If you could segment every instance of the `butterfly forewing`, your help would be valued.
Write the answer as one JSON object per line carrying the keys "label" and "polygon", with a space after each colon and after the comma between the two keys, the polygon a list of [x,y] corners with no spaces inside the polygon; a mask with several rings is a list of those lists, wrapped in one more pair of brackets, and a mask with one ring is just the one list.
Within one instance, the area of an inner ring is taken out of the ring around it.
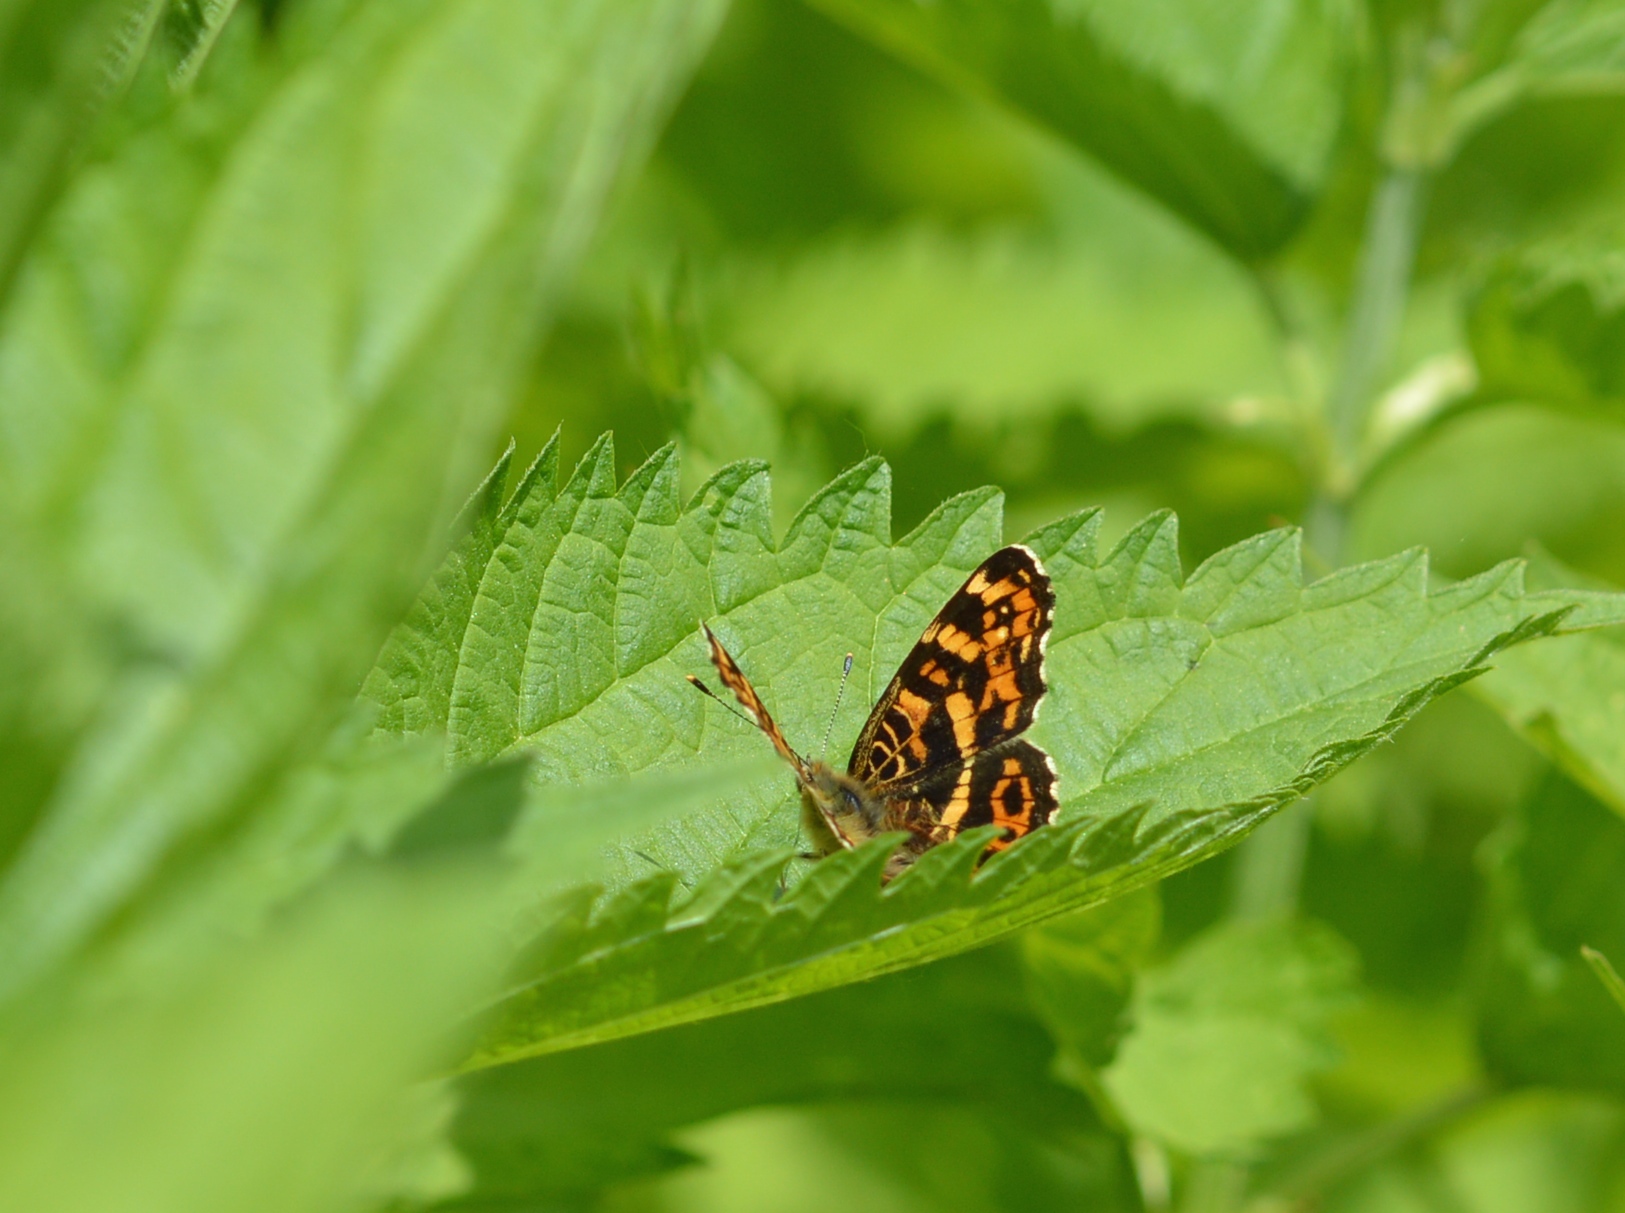
{"label": "butterfly forewing", "polygon": [[938,777],[1017,736],[1031,724],[1045,688],[1043,669],[1044,646],[1053,616],[1054,597],[1050,582],[1034,552],[1014,544],[993,554],[946,603],[901,665],[872,712],[849,761],[848,772],[887,799],[904,800],[915,790],[938,783]]}

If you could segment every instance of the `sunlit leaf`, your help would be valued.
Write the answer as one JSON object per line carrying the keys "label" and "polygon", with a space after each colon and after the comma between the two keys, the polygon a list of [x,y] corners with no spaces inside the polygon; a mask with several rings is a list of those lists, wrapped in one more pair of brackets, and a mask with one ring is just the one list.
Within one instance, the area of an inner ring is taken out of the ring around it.
{"label": "sunlit leaf", "polygon": [[[1104,556],[1095,551],[1096,512],[1054,523],[1029,539],[1049,564],[1059,600],[1047,665],[1052,689],[1033,735],[1056,759],[1064,818],[969,876],[985,839],[966,835],[882,891],[878,877],[889,839],[818,863],[782,898],[784,858],[798,846],[793,782],[786,773],[624,845],[612,897],[545,949],[547,957],[507,1001],[478,1058],[488,1064],[757,1005],[946,956],[1068,910],[1096,904],[1213,853],[1383,739],[1434,696],[1477,674],[1497,648],[1552,630],[1584,594],[1526,595],[1514,564],[1429,595],[1425,556],[1412,552],[1304,585],[1296,531],[1269,532],[1220,553],[1185,577],[1171,515],[1152,515]],[[748,463],[725,468],[683,509],[673,452],[659,452],[618,489],[606,440],[557,488],[551,447],[520,481],[466,624],[416,636],[412,651],[436,648],[445,658],[413,660],[438,671],[457,654],[445,724],[460,762],[529,752],[541,782],[554,786],[651,769],[691,770],[716,759],[764,752],[761,737],[684,684],[707,660],[693,620],[709,619],[756,682],[795,745],[817,738],[844,648],[855,653],[854,689],[835,722],[836,745],[855,734],[877,689],[949,592],[999,541],[998,495],[980,491],[950,501],[898,543],[888,538],[889,473],[876,459],[857,465],[813,499],[780,541],[771,534],[766,468]],[[1622,600],[1606,595],[1586,607],[1590,626],[1619,619]],[[387,670],[392,696],[410,693],[410,669]]]}
{"label": "sunlit leaf", "polygon": [[39,536],[83,610],[124,653],[128,670],[77,749],[74,778],[61,785],[0,886],[0,989],[10,993],[82,943],[192,840],[229,833],[319,746],[445,538],[445,528],[478,473],[561,284],[622,167],[639,156],[720,15],[721,4],[565,2],[513,7],[419,0],[410,3],[295,7],[278,23],[276,40],[179,103],[188,116],[134,134],[76,181],[24,271],[0,336],[0,465],[20,523]]}

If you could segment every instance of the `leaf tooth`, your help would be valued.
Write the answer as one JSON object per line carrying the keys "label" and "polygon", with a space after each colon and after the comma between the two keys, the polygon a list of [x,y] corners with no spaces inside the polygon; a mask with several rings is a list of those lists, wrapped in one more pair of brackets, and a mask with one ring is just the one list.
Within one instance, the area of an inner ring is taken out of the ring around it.
{"label": "leaf tooth", "polygon": [[940,503],[925,519],[893,546],[897,556],[908,556],[915,565],[945,563],[968,572],[1002,542],[1004,493],[996,487],[988,486],[957,494]]}
{"label": "leaf tooth", "polygon": [[1073,848],[1076,836],[1083,830],[1084,822],[1058,823],[1035,831],[1005,850],[995,855],[975,873],[971,883],[971,894],[976,901],[986,904],[1008,896],[1036,875],[1061,867]]}
{"label": "leaf tooth", "polygon": [[791,944],[811,953],[868,933],[877,917],[883,870],[905,835],[895,832],[875,838],[858,847],[837,852],[819,861],[805,878],[775,908],[769,937],[776,947]]}
{"label": "leaf tooth", "polygon": [[1297,611],[1302,591],[1301,530],[1289,526],[1257,535],[1217,552],[1202,563],[1187,580],[1178,611],[1185,618],[1204,622],[1212,635],[1221,636],[1275,622]]}
{"label": "leaf tooth", "polygon": [[613,433],[607,431],[600,435],[579,461],[562,494],[583,499],[614,497],[617,487]]}
{"label": "leaf tooth", "polygon": [[871,456],[844,472],[809,500],[792,522],[780,550],[783,557],[783,577],[787,580],[848,563],[851,555],[889,544],[891,501],[891,474],[889,466],[877,456]]}
{"label": "leaf tooth", "polygon": [[761,890],[765,888],[769,894],[776,890],[779,874],[791,853],[785,850],[751,852],[728,860],[717,868],[697,887],[689,898],[673,910],[667,929],[674,931],[709,922],[720,917],[742,896],[765,903],[772,898],[760,898]]}
{"label": "leaf tooth", "polygon": [[503,507],[498,526],[503,530],[522,520],[533,526],[536,516],[556,497],[559,454],[560,430],[556,430],[523,474],[510,497]]}
{"label": "leaf tooth", "polygon": [[627,510],[641,521],[668,525],[676,520],[681,507],[677,484],[678,464],[676,443],[667,443],[653,454],[629,476],[617,494]]}
{"label": "leaf tooth", "polygon": [[888,918],[897,922],[909,922],[953,904],[965,894],[987,845],[997,837],[1000,827],[989,825],[964,831],[950,843],[931,848],[884,890],[882,901]]}
{"label": "leaf tooth", "polygon": [[1177,607],[1183,579],[1178,549],[1178,522],[1172,511],[1160,509],[1140,522],[1121,539],[1098,570],[1101,599],[1109,618],[1139,617],[1173,614]]}
{"label": "leaf tooth", "polygon": [[581,928],[579,950],[583,955],[608,947],[621,945],[665,928],[674,890],[677,886],[676,873],[661,870],[640,879],[600,900],[594,908],[590,921]]}
{"label": "leaf tooth", "polygon": [[1303,611],[1309,612],[1328,609],[1358,599],[1370,599],[1389,586],[1399,587],[1397,592],[1419,599],[1425,594],[1428,563],[1425,549],[1413,548],[1390,556],[1338,570],[1306,586],[1302,598]]}
{"label": "leaf tooth", "polygon": [[1097,541],[1104,514],[1100,507],[1089,507],[1047,524],[1032,532],[1022,541],[1043,559],[1052,579],[1059,581],[1077,567],[1092,569],[1098,565]]}

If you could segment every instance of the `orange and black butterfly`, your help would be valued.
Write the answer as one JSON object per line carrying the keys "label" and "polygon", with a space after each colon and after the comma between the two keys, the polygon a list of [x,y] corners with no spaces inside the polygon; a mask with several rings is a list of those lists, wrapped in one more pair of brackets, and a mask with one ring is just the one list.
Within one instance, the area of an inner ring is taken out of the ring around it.
{"label": "orange and black butterfly", "polygon": [[884,831],[903,831],[909,836],[888,863],[885,874],[889,879],[931,848],[970,828],[992,824],[1003,828],[989,850],[1001,849],[1049,820],[1056,806],[1056,774],[1047,753],[1018,736],[1031,725],[1046,689],[1043,668],[1045,646],[1053,615],[1054,596],[1050,581],[1035,553],[1016,544],[994,553],[948,600],[904,661],[873,709],[843,773],[794,752],[739,667],[709,628],[701,623],[720,679],[794,770],[801,791],[805,823],[821,854],[852,847]]}

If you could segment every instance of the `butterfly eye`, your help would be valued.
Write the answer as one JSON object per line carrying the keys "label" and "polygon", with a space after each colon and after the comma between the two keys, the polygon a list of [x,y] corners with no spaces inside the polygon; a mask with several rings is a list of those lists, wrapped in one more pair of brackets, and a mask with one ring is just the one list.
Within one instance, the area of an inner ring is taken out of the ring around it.
{"label": "butterfly eye", "polygon": [[855,791],[846,787],[841,787],[841,793],[846,803],[847,808],[851,813],[856,814],[861,813],[861,802],[859,797]]}

